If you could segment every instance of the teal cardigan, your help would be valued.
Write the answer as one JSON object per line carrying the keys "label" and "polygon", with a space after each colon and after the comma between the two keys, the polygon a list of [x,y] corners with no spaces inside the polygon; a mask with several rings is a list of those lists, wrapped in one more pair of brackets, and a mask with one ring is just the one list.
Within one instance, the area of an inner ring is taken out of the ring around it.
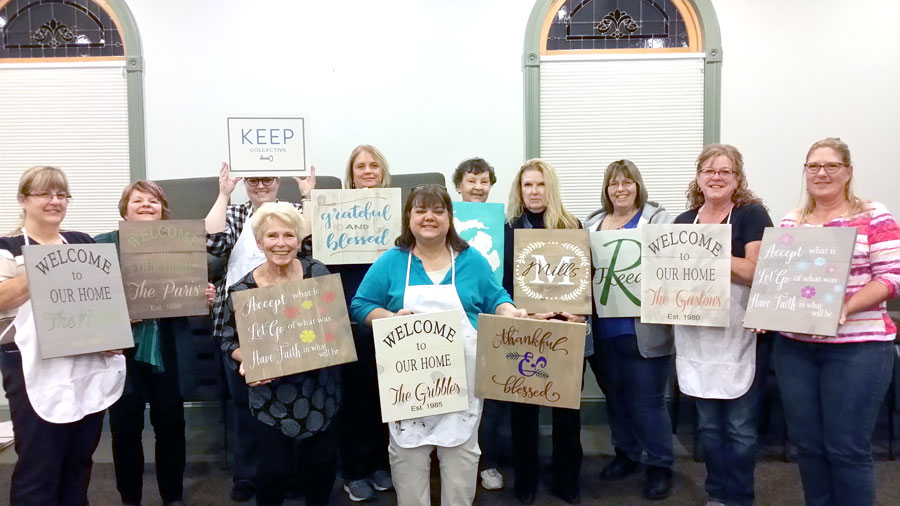
{"label": "teal cardigan", "polygon": [[[353,320],[365,326],[365,318],[373,309],[382,308],[395,312],[402,309],[405,290],[408,253],[395,246],[381,255],[371,266],[358,288],[356,295],[352,300],[350,309]],[[497,281],[488,262],[481,253],[470,246],[457,255],[455,260],[456,272],[456,289],[464,309],[473,327],[477,328],[478,313],[494,314],[497,306],[505,302],[514,303],[507,292]],[[425,272],[421,260],[412,255],[409,285],[434,285],[431,279]],[[440,285],[447,285],[451,283],[451,273],[449,270]]]}
{"label": "teal cardigan", "polygon": [[[196,373],[196,354],[192,332],[188,320],[184,317],[170,318],[170,325],[159,326],[160,330],[167,327],[172,330],[166,336],[160,332],[160,346],[164,347],[174,344],[177,363],[180,394],[183,398],[189,396],[197,386],[198,380]],[[97,235],[93,239],[98,243],[113,243],[119,252],[118,230]],[[132,323],[133,333],[143,322]]]}

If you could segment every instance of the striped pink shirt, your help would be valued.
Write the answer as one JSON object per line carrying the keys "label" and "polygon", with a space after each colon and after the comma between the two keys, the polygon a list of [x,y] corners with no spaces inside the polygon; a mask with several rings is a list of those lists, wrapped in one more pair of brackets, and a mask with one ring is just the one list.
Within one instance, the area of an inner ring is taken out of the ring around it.
{"label": "striped pink shirt", "polygon": [[[890,290],[890,299],[900,295],[900,228],[892,215],[883,204],[875,202],[864,202],[864,211],[849,219],[840,217],[823,225],[829,227],[857,227],[857,233],[845,297],[846,301],[870,282],[880,282]],[[874,341],[894,341],[896,333],[896,327],[887,312],[885,301],[877,305],[849,316],[844,325],[840,326],[836,337],[811,336],[806,334],[782,333],[787,337],[801,341],[814,342],[839,343]],[[796,227],[800,209],[793,211],[781,220],[780,226],[784,228]],[[803,222],[802,226],[814,226]]]}

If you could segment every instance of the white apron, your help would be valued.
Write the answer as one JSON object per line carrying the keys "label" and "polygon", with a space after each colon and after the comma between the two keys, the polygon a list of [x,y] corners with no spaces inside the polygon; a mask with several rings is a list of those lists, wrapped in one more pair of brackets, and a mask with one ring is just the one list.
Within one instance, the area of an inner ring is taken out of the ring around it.
{"label": "white apron", "polygon": [[457,446],[469,440],[478,428],[482,406],[482,400],[474,396],[475,355],[477,343],[477,332],[470,322],[461,303],[455,287],[455,255],[451,254],[451,285],[438,284],[409,286],[409,276],[412,254],[409,252],[403,308],[418,314],[455,309],[460,309],[462,313],[460,332],[463,339],[466,373],[466,385],[469,407],[467,411],[428,416],[389,423],[391,437],[400,447],[411,448],[427,445],[450,447]]}
{"label": "white apron", "polygon": [[[756,334],[742,326],[751,287],[731,283],[730,321],[728,327],[706,327],[683,325],[674,325],[676,371],[680,390],[685,394],[696,397],[710,399],[735,399],[746,393],[752,384],[755,375],[756,353]],[[699,220],[699,210],[694,223]],[[731,212],[726,222],[730,224]]]}
{"label": "white apron", "polygon": [[[16,330],[14,340],[20,351],[26,392],[36,414],[48,422],[61,424],[80,420],[87,415],[104,410],[121,397],[125,384],[126,360],[124,356],[94,353],[65,357],[41,359],[30,298],[19,308],[14,323]],[[29,244],[27,232],[23,229],[25,244]]]}
{"label": "white apron", "polygon": [[265,255],[259,248],[252,229],[251,213],[247,218],[245,222],[241,233],[235,243],[229,255],[227,266],[226,283],[225,288],[226,290],[238,282],[248,273],[260,265],[265,262]]}

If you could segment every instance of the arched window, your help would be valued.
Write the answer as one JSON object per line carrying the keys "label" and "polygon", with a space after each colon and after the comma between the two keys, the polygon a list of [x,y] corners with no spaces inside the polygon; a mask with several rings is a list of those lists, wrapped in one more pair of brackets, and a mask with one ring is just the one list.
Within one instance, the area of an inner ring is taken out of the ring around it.
{"label": "arched window", "polygon": [[708,0],[538,0],[529,21],[525,52],[526,124],[526,149],[528,157],[543,157],[558,168],[564,201],[568,209],[582,218],[601,206],[600,195],[604,169],[613,161],[625,158],[634,162],[641,171],[651,199],[660,202],[671,212],[681,212],[685,206],[684,192],[694,172],[693,163],[705,143],[718,141],[718,83],[721,58],[714,12]]}
{"label": "arched window", "polygon": [[117,204],[122,190],[130,180],[144,175],[143,126],[140,44],[130,13],[122,0],[0,0],[0,233],[6,233],[18,226],[19,208],[15,196],[19,177],[26,168],[36,165],[52,165],[61,167],[68,175],[73,196],[65,224],[66,228],[93,233],[115,229],[118,221]]}

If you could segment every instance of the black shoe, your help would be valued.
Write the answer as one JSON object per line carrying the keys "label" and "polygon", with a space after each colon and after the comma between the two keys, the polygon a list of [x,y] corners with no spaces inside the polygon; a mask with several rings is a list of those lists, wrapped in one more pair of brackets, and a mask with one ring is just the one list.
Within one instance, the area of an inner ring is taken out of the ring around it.
{"label": "black shoe", "polygon": [[580,495],[579,491],[577,487],[559,487],[553,486],[553,493],[558,497],[567,503],[575,505],[580,504]]}
{"label": "black shoe", "polygon": [[605,480],[618,480],[635,473],[639,471],[640,463],[630,459],[621,449],[615,448],[616,455],[613,460],[602,469],[600,473],[600,477]]}
{"label": "black shoe", "polygon": [[230,497],[234,502],[242,502],[249,501],[255,494],[255,486],[249,480],[238,480],[233,485]]}
{"label": "black shoe", "polygon": [[643,489],[643,496],[650,500],[659,500],[667,498],[671,494],[672,482],[672,478],[673,474],[671,469],[663,467],[652,466],[648,466],[645,475],[645,481]]}
{"label": "black shoe", "polygon": [[528,505],[533,504],[535,500],[535,490],[523,490],[515,489],[515,496],[518,501],[523,504]]}

